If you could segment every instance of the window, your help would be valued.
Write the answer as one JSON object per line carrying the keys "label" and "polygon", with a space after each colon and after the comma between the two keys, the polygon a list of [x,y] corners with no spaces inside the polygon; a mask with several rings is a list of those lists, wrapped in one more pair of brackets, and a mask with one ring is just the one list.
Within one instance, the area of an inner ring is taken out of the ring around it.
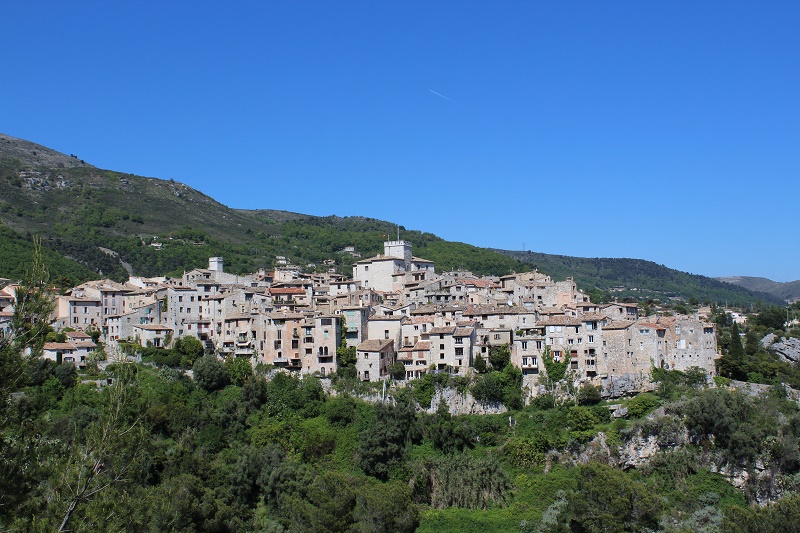
{"label": "window", "polygon": [[389,339],[389,330],[385,330],[384,333],[384,339]]}
{"label": "window", "polygon": [[588,336],[588,341],[589,343],[593,343],[594,341],[594,337],[595,336],[592,335]]}
{"label": "window", "polygon": [[455,344],[463,344],[463,338],[459,337],[456,337],[455,340]]}
{"label": "window", "polygon": [[455,349],[455,355],[458,356],[463,356],[463,348],[460,347]]}
{"label": "window", "polygon": [[444,350],[445,349],[445,345],[444,344],[440,344],[440,346],[439,344],[440,350]]}
{"label": "window", "polygon": [[497,333],[494,335],[494,339],[496,340],[500,340],[501,336],[499,333]]}

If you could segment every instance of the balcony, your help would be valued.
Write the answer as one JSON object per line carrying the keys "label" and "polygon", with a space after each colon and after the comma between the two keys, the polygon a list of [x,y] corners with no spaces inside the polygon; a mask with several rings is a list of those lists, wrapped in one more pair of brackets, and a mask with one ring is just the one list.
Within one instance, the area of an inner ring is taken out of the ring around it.
{"label": "balcony", "polygon": [[273,363],[276,364],[287,364],[289,363],[289,359],[285,357],[276,357],[273,359]]}

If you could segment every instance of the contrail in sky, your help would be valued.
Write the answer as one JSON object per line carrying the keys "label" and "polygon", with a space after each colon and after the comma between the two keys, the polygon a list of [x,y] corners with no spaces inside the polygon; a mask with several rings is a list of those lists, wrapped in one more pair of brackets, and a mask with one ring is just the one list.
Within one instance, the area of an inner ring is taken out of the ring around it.
{"label": "contrail in sky", "polygon": [[457,103],[455,101],[437,92],[430,89],[429,90],[430,92],[440,97],[453,103]]}

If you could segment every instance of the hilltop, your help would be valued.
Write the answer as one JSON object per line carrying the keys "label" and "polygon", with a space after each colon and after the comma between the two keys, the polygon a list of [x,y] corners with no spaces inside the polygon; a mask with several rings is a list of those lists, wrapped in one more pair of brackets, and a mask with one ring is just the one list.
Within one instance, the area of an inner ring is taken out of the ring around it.
{"label": "hilltop", "polygon": [[701,276],[687,274],[645,261],[630,259],[586,259],[529,252],[498,251],[444,240],[430,233],[395,226],[391,222],[362,217],[315,216],[278,210],[244,210],[231,208],[180,182],[100,169],[72,155],[66,155],[31,142],[0,134],[0,258],[4,277],[20,277],[31,255],[30,234],[42,235],[47,265],[64,286],[102,275],[120,280],[128,277],[124,262],[138,275],[178,275],[184,270],[205,266],[208,256],[225,256],[226,268],[235,274],[273,268],[278,255],[306,269],[320,269],[324,261],[333,259],[337,270],[349,275],[354,258],[341,250],[353,245],[364,257],[382,252],[383,235],[400,233],[399,237],[413,242],[415,255],[435,261],[438,270],[466,269],[478,274],[502,275],[535,267],[559,280],[573,275],[581,288],[588,291],[609,291],[623,289],[618,296],[695,298],[746,304],[760,299],[774,303],[779,300],[770,294],[754,292]]}
{"label": "hilltop", "polygon": [[724,282],[742,287],[748,290],[768,293],[782,300],[790,302],[800,299],[800,280],[788,282],[776,282],[766,278],[760,277],[738,276],[722,277],[716,279]]}

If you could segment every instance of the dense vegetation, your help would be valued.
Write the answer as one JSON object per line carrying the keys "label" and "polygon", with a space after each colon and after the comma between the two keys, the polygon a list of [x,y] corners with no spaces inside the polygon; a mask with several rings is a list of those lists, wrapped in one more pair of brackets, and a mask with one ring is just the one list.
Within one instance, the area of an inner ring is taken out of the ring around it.
{"label": "dense vegetation", "polygon": [[[333,379],[336,396],[327,395],[320,380],[251,367],[249,359],[220,360],[202,355],[198,343],[177,338],[172,351],[142,350],[157,366],[117,363],[100,372],[93,363],[80,375],[70,363],[58,365],[35,356],[49,333],[46,271],[36,259],[20,295],[25,303],[14,316],[12,334],[0,340],[0,504],[0,529],[16,531],[413,531],[765,531],[780,531],[800,519],[800,408],[779,385],[754,398],[723,388],[710,388],[704,371],[653,371],[659,389],[609,406],[602,402],[597,388],[585,387],[566,397],[540,396],[528,407],[519,400],[519,378],[504,346],[490,352],[484,373],[474,379],[437,374],[393,391],[387,402],[367,403],[347,393],[376,392],[344,375]],[[430,405],[438,387],[487,391],[487,399],[507,402],[509,414],[454,417],[443,403],[429,415],[416,407]],[[626,450],[653,440],[662,451],[624,471]],[[728,482],[738,471],[751,473],[741,491]],[[628,411],[625,418],[613,418],[610,408]],[[759,509],[751,504],[772,499],[778,502]],[[176,368],[192,366],[194,380]],[[34,358],[20,355],[31,347]]]}

